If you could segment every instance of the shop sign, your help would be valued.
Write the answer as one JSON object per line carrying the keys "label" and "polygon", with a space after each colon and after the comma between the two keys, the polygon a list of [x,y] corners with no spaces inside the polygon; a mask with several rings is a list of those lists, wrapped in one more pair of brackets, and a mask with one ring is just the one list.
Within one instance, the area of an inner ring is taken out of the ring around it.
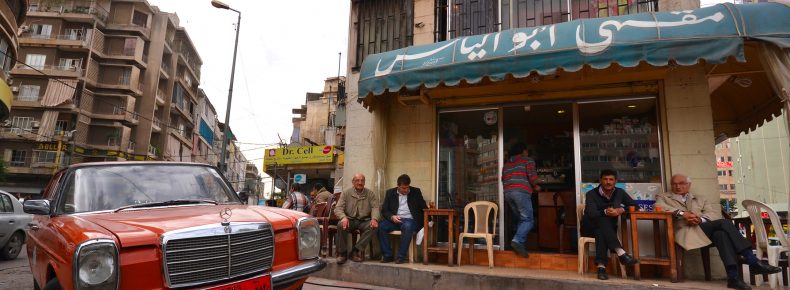
{"label": "shop sign", "polygon": [[723,161],[725,162],[718,161],[717,163],[717,167],[720,168],[729,168],[733,166],[733,162],[731,161]]}
{"label": "shop sign", "polygon": [[[58,151],[58,143],[56,142],[40,142],[36,144],[36,150],[47,151]],[[61,144],[61,150],[59,151],[64,151],[62,152],[68,151],[68,144]]]}
{"label": "shop sign", "polygon": [[287,148],[268,149],[264,161],[264,166],[275,165],[300,164],[323,163],[329,163],[333,162],[334,150],[334,146],[324,145],[319,146],[307,146]]}
{"label": "shop sign", "polygon": [[307,179],[306,174],[295,174],[293,179],[294,183],[299,184],[305,184]]}

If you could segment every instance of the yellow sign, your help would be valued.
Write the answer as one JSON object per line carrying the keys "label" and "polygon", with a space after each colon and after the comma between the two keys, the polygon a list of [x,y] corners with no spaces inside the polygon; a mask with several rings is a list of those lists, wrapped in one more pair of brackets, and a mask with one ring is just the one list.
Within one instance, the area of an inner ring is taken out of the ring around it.
{"label": "yellow sign", "polygon": [[319,146],[307,146],[287,148],[268,149],[264,158],[264,167],[272,165],[300,164],[323,163],[329,163],[333,162],[334,150],[334,146],[324,145]]}
{"label": "yellow sign", "polygon": [[12,92],[10,88],[4,80],[0,79],[0,120],[4,120],[8,117],[11,106],[12,96]]}

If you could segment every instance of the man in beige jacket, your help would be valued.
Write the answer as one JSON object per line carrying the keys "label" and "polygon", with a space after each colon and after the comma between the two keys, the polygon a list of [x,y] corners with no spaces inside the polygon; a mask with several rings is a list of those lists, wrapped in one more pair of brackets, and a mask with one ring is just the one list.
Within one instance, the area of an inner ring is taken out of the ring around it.
{"label": "man in beige jacket", "polygon": [[697,197],[690,193],[691,181],[686,175],[676,174],[671,177],[671,192],[665,192],[657,195],[655,206],[660,207],[667,211],[671,211],[675,217],[674,227],[675,231],[675,242],[686,250],[697,249],[713,243],[717,248],[727,273],[728,280],[727,287],[735,289],[752,289],[738,276],[737,255],[744,257],[750,266],[750,274],[771,274],[780,272],[781,268],[769,265],[759,260],[752,251],[751,243],[742,236],[733,223],[728,220],[722,219],[719,205]]}
{"label": "man in beige jacket", "polygon": [[339,256],[337,262],[339,265],[345,263],[348,258],[349,253],[347,248],[348,242],[347,237],[356,230],[360,230],[361,234],[355,245],[353,245],[350,253],[352,261],[359,262],[364,261],[364,250],[376,232],[380,218],[380,205],[378,195],[374,193],[369,189],[365,187],[365,176],[360,173],[356,173],[352,180],[353,188],[344,190],[335,208],[334,213],[340,221],[338,223],[338,229],[336,238]]}

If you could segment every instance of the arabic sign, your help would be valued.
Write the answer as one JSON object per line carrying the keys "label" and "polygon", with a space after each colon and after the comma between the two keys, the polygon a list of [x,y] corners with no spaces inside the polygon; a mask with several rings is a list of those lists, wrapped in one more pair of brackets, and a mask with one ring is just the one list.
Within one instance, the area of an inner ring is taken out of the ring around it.
{"label": "arabic sign", "polygon": [[274,165],[299,164],[322,163],[329,163],[333,162],[334,150],[334,146],[324,145],[319,146],[306,146],[287,148],[267,149],[267,152],[264,158],[264,166]]}
{"label": "arabic sign", "polygon": [[720,168],[729,168],[733,166],[733,162],[732,161],[728,161],[720,162],[722,161],[717,161],[717,167]]}
{"label": "arabic sign", "polygon": [[744,5],[722,4],[693,10],[636,14],[604,18],[583,19],[545,26],[521,28],[481,35],[462,37],[442,42],[410,47],[368,56],[363,63],[360,74],[359,95],[361,99],[370,93],[378,95],[387,90],[396,91],[402,88],[415,89],[423,85],[431,89],[441,84],[455,87],[462,79],[468,83],[477,83],[485,76],[494,81],[503,80],[508,73],[520,79],[534,72],[543,75],[554,74],[558,68],[571,72],[577,71],[586,65],[599,69],[609,67],[613,62],[625,67],[634,67],[643,61],[656,66],[665,66],[671,60],[681,65],[694,65],[702,58],[708,63],[723,63],[732,55],[740,62],[745,61],[742,36],[790,45],[790,7],[774,3]]}

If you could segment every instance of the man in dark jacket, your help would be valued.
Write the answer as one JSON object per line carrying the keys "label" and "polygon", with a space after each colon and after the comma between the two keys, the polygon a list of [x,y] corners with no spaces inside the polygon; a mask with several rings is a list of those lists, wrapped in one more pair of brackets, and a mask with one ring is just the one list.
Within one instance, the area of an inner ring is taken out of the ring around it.
{"label": "man in dark jacket", "polygon": [[613,170],[603,170],[600,175],[600,185],[585,194],[585,210],[581,222],[581,232],[582,236],[595,238],[596,252],[595,261],[598,267],[597,275],[598,279],[607,280],[606,266],[610,251],[615,251],[622,265],[630,266],[639,262],[624,251],[617,235],[618,219],[625,213],[628,206],[637,206],[634,201],[625,190],[615,187],[617,180],[617,173]]}
{"label": "man in dark jacket", "polygon": [[397,178],[397,187],[387,190],[385,196],[381,211],[382,220],[379,228],[379,237],[381,250],[383,257],[382,262],[385,263],[395,261],[388,236],[390,232],[397,230],[401,231],[400,245],[396,263],[400,264],[405,262],[407,257],[409,246],[413,235],[417,233],[423,226],[423,211],[427,206],[420,189],[415,187],[410,187],[410,176],[403,174]]}

